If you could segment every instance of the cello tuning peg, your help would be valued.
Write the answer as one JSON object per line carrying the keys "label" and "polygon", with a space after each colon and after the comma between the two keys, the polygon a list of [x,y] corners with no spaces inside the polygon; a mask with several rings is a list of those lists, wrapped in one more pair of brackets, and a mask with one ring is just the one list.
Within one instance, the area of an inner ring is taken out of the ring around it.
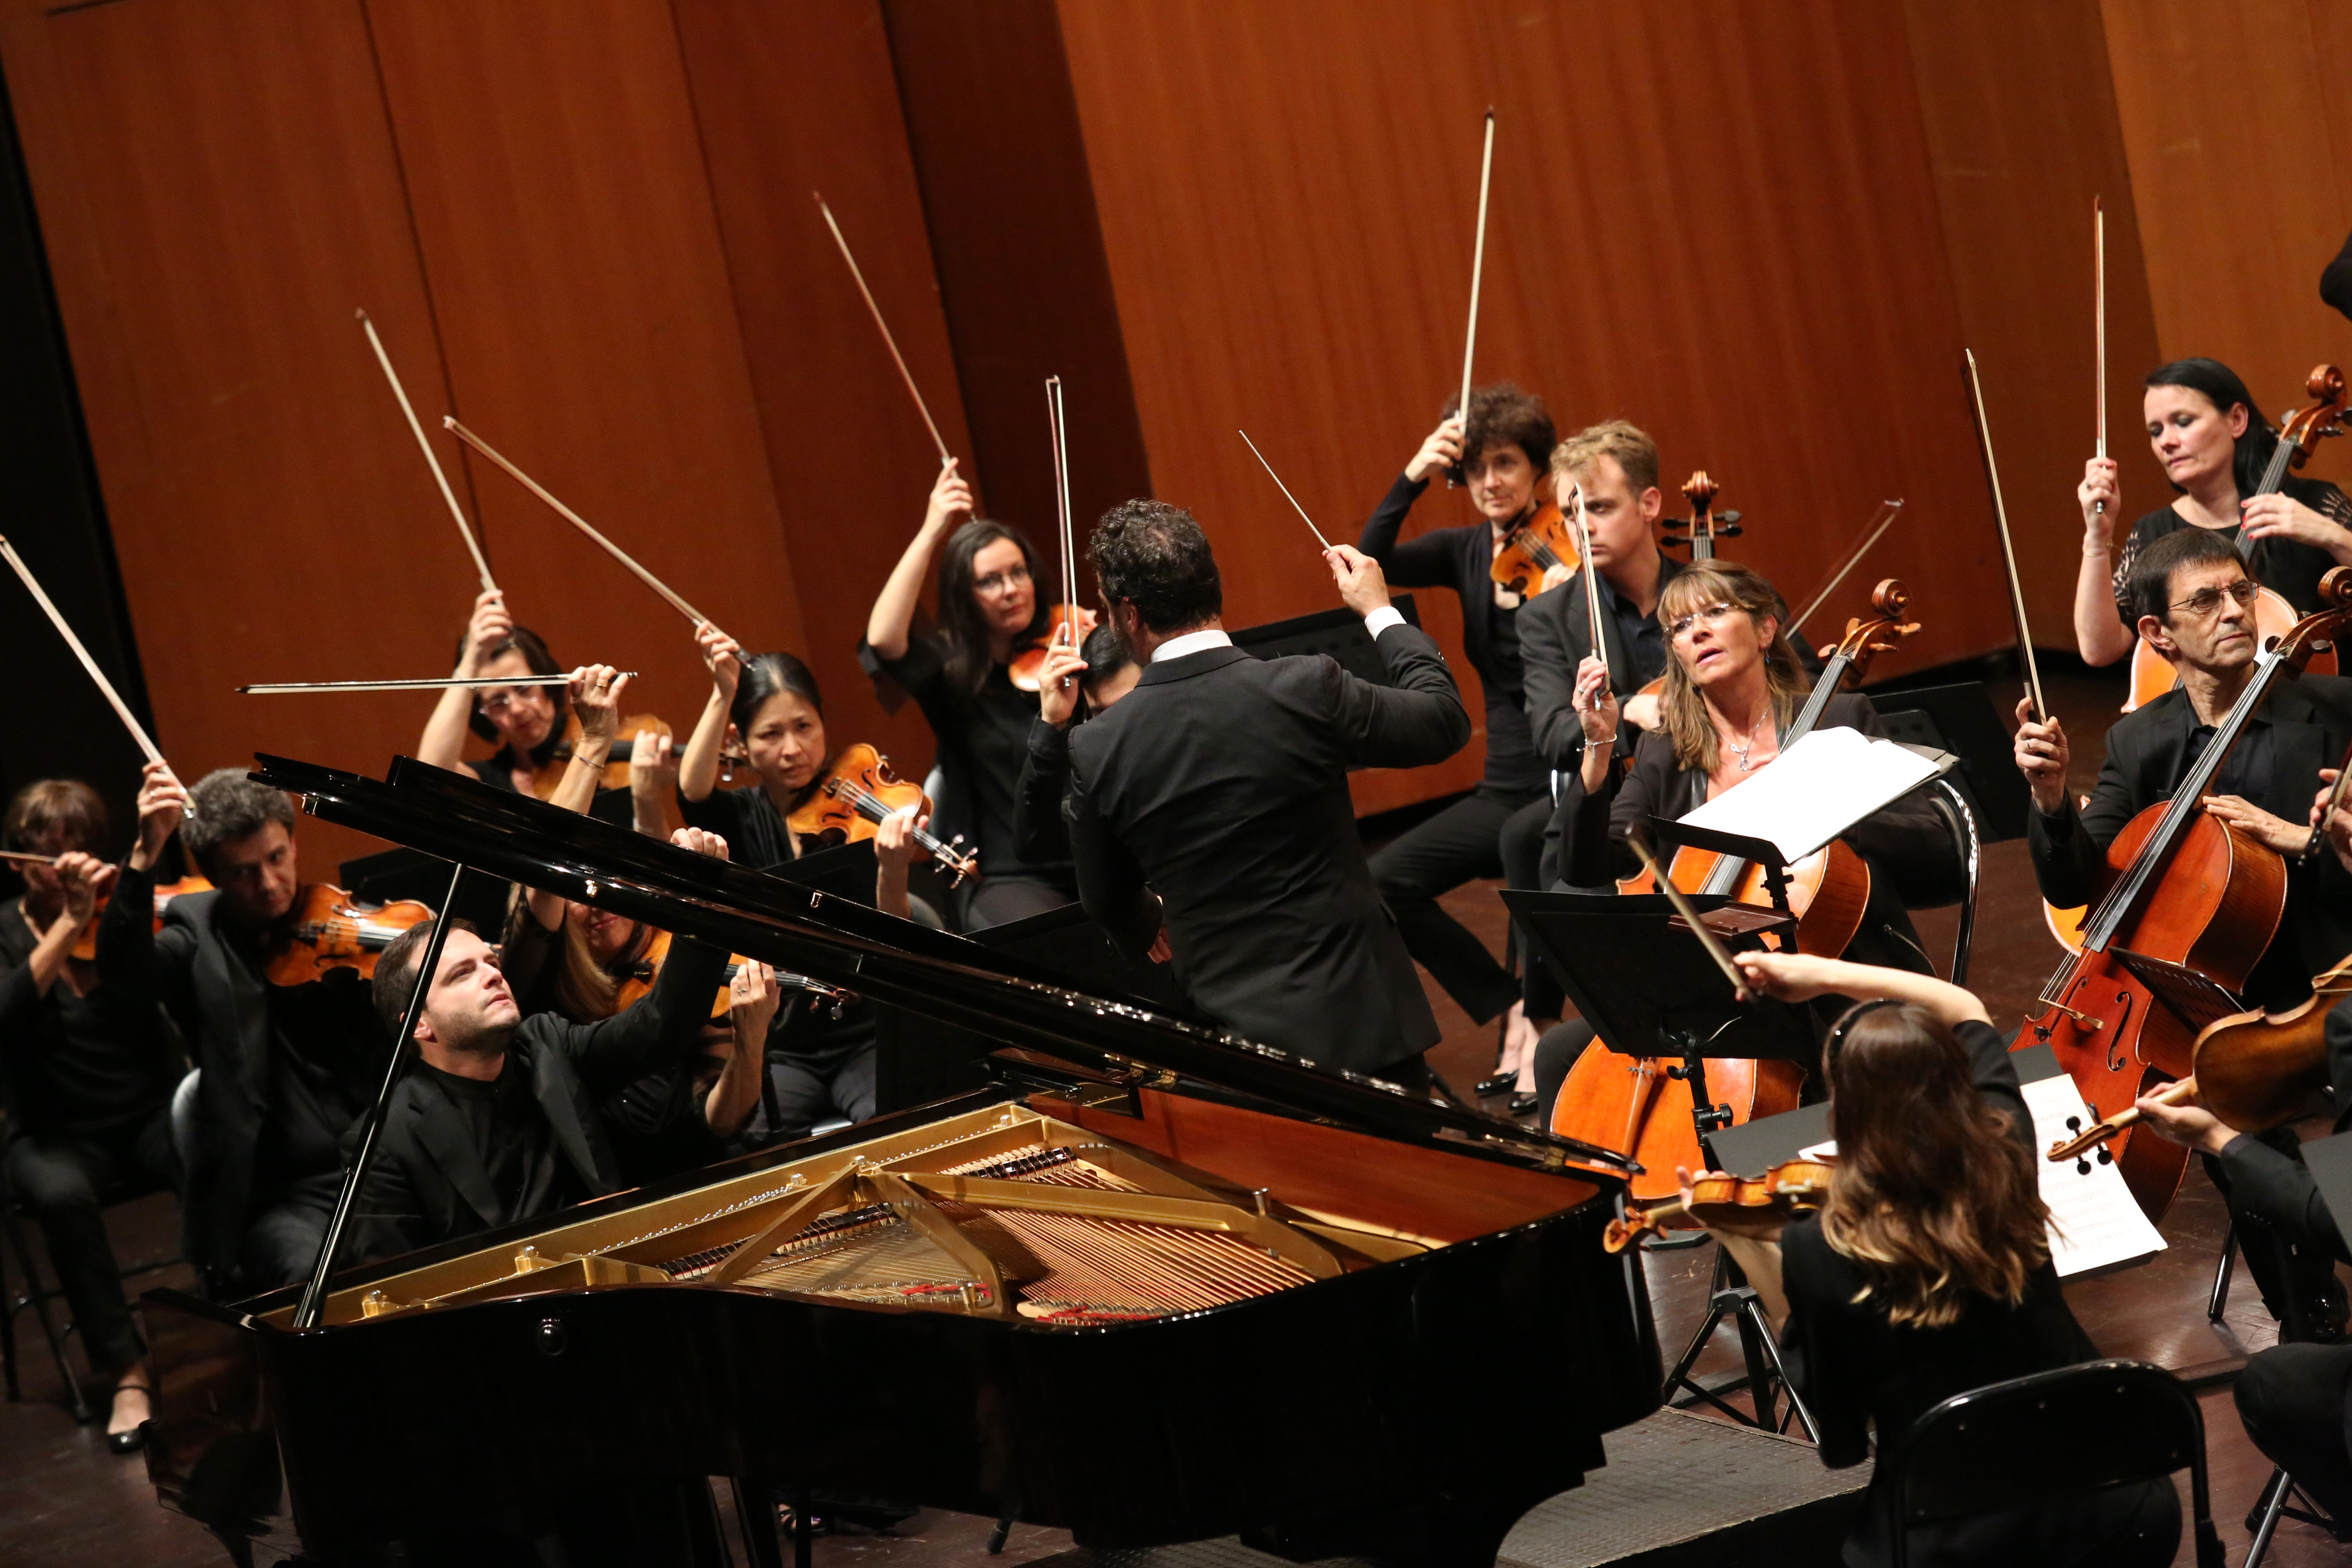
{"label": "cello tuning peg", "polygon": [[1716,514],[1716,521],[1719,528],[1727,525],[1737,525],[1742,518],[1742,512],[1737,510],[1726,510]]}
{"label": "cello tuning peg", "polygon": [[2098,1163],[2102,1164],[2112,1164],[2114,1161],[2114,1155],[2112,1150],[2107,1146],[2104,1144],[2099,1149],[2097,1154]]}
{"label": "cello tuning peg", "polygon": [[2075,1165],[2078,1174],[2086,1175],[2090,1173],[2092,1167],[2090,1162],[2086,1159],[2078,1159]]}

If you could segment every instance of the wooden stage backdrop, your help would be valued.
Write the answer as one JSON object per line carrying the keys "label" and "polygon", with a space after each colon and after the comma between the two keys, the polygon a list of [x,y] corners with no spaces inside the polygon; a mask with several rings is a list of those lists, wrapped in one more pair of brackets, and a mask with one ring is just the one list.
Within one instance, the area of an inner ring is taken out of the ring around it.
{"label": "wooden stage backdrop", "polygon": [[[1988,0],[1972,7],[1697,0],[1629,11],[1584,0],[1484,0],[1438,12],[1406,0],[116,0],[94,5],[0,0],[0,47],[160,740],[189,775],[267,749],[370,771],[413,744],[426,704],[403,698],[240,700],[240,681],[423,674],[446,668],[475,588],[471,568],[352,319],[364,306],[383,331],[517,610],[567,660],[603,658],[645,673],[631,702],[688,726],[707,689],[682,620],[436,425],[454,411],[752,647],[791,647],[818,670],[836,739],[873,739],[919,773],[931,745],[912,709],[884,714],[853,659],[867,605],[919,520],[936,460],[810,199],[822,188],[850,235],[942,427],[999,515],[1051,536],[1042,376],[1068,381],[1079,516],[1146,491],[1195,508],[1218,546],[1235,625],[1330,604],[1311,543],[1234,433],[1245,425],[1329,534],[1352,536],[1458,379],[1482,110],[1499,121],[1478,376],[1539,389],[1563,428],[1623,416],[1659,437],[1671,483],[1704,466],[1750,530],[1732,550],[1805,597],[1885,496],[1908,501],[1906,520],[1808,631],[1829,637],[1882,574],[1906,577],[1924,631],[1883,673],[1991,651],[2010,638],[1997,551],[1958,369],[1963,344],[1979,357],[2039,642],[2065,647],[2079,534],[2071,492],[2093,438],[2090,199],[2109,209],[2111,435],[2133,515],[2162,500],[2137,420],[2139,375],[2158,360],[2203,352],[2233,363],[2275,416],[2315,362],[2352,358],[2352,327],[2317,303],[2315,277],[2352,224],[2352,24],[2320,4]],[[1432,797],[1475,779],[1476,746],[1447,766],[1359,781],[1365,810]],[[1420,595],[1428,621],[1458,650],[1459,614],[1444,593]],[[1468,521],[1467,501],[1435,489],[1414,527]]]}

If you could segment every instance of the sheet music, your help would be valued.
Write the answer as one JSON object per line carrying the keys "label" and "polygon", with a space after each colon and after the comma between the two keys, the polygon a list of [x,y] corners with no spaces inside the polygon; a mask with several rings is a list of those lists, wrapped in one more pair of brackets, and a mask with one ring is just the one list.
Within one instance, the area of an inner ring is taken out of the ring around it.
{"label": "sheet music", "polygon": [[1938,774],[1938,765],[1909,748],[1841,726],[1812,731],[1753,776],[1681,818],[1697,826],[1767,840],[1780,848],[1784,861],[1793,862],[1822,847],[1857,822]]}
{"label": "sheet music", "polygon": [[2050,1162],[2042,1156],[2051,1145],[2074,1135],[2066,1120],[2074,1116],[2085,1128],[2095,1120],[2071,1078],[2063,1074],[2022,1084],[2021,1093],[2032,1116],[2041,1194],[2050,1211],[2049,1240],[2053,1266],[2061,1279],[2147,1261],[2167,1245],[2132,1197],[2116,1165],[2091,1157],[2088,1173],[2078,1171],[2079,1162]]}

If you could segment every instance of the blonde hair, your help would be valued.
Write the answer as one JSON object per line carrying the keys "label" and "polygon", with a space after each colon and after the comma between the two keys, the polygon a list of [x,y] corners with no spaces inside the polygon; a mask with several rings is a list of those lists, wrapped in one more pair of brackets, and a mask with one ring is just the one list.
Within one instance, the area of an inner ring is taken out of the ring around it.
{"label": "blonde hair", "polygon": [[1712,774],[1719,763],[1717,731],[1698,689],[1679,657],[1673,657],[1671,629],[1675,619],[1716,604],[1729,604],[1759,626],[1768,616],[1776,622],[1775,636],[1764,654],[1766,679],[1777,730],[1784,730],[1811,689],[1801,664],[1785,631],[1789,613],[1785,602],[1766,578],[1744,565],[1717,559],[1692,565],[1664,584],[1655,614],[1661,626],[1668,629],[1669,651],[1661,703],[1664,731],[1672,742],[1679,767]]}
{"label": "blonde hair", "polygon": [[1614,458],[1636,495],[1658,486],[1659,457],[1655,443],[1645,432],[1621,418],[1591,426],[1565,438],[1552,451],[1550,468],[1554,481],[1572,478],[1601,457]]}

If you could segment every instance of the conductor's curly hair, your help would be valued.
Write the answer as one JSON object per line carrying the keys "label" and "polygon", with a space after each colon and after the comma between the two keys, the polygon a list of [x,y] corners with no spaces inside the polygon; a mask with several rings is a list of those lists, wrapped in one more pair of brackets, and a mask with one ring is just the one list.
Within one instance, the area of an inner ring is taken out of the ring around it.
{"label": "conductor's curly hair", "polygon": [[1105,514],[1092,531],[1088,551],[1105,605],[1129,602],[1150,631],[1161,635],[1198,626],[1222,614],[1222,581],[1208,540],[1196,520],[1184,509],[1157,500],[1139,499],[1123,503]]}

